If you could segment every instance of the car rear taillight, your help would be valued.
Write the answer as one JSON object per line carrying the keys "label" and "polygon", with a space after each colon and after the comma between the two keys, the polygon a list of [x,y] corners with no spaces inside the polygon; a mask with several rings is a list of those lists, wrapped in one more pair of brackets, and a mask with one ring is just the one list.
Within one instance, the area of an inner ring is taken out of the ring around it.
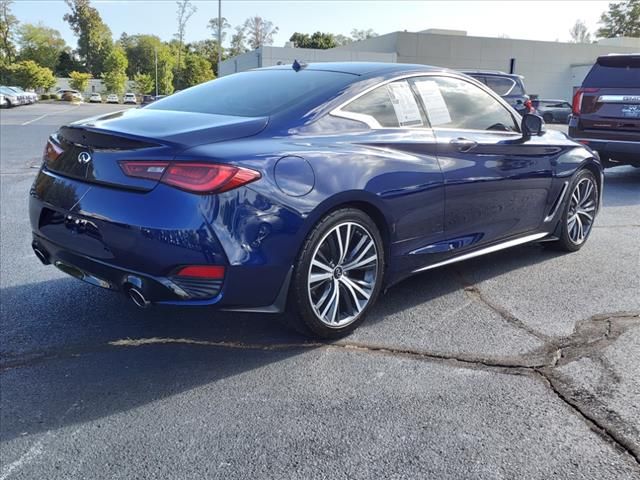
{"label": "car rear taillight", "polygon": [[191,266],[186,266],[179,269],[176,275],[179,277],[184,277],[204,279],[220,279],[224,278],[225,270],[225,266],[209,265],[189,265]]}
{"label": "car rear taillight", "polygon": [[598,91],[598,88],[580,88],[575,92],[573,99],[572,110],[574,115],[578,115],[581,113],[582,105],[582,101],[585,93],[593,93]]}
{"label": "car rear taillight", "polygon": [[50,140],[48,140],[45,147],[43,154],[43,159],[45,163],[54,161],[59,158],[62,153],[63,153],[63,149],[59,146],[54,143]]}
{"label": "car rear taillight", "polygon": [[261,178],[261,173],[250,169],[225,164],[149,161],[123,161],[119,163],[126,176],[155,180],[188,191],[196,193],[222,193],[247,184]]}

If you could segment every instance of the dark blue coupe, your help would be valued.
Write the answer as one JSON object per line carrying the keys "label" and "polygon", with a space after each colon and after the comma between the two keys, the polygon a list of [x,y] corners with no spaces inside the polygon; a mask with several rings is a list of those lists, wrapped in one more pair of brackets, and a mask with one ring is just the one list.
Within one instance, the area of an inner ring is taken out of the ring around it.
{"label": "dark blue coupe", "polygon": [[30,193],[30,212],[34,250],[39,259],[87,282],[126,293],[137,304],[209,305],[226,310],[281,313],[303,332],[333,338],[357,327],[382,290],[409,275],[528,242],[544,241],[563,250],[578,251],[589,237],[600,202],[603,176],[598,155],[559,132],[545,131],[541,117],[526,115],[522,118],[490,88],[458,72],[419,65],[346,63],[281,66],[240,73],[199,85],[141,108],[101,116],[63,126],[47,141],[43,164]]}

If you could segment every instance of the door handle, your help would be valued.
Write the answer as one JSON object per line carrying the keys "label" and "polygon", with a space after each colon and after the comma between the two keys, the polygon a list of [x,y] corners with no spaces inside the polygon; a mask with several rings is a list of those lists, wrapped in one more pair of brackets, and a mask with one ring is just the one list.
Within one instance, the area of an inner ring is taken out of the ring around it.
{"label": "door handle", "polygon": [[461,137],[450,140],[450,144],[457,148],[457,150],[461,152],[465,152],[469,151],[477,146],[477,142],[473,140]]}

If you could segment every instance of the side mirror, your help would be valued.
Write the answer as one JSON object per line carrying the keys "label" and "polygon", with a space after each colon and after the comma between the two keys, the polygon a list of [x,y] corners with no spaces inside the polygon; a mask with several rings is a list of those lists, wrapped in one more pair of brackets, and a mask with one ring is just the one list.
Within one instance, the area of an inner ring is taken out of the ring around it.
{"label": "side mirror", "polygon": [[545,127],[544,120],[540,116],[532,114],[523,114],[521,126],[522,133],[524,138],[529,138],[533,136],[542,136],[545,132]]}

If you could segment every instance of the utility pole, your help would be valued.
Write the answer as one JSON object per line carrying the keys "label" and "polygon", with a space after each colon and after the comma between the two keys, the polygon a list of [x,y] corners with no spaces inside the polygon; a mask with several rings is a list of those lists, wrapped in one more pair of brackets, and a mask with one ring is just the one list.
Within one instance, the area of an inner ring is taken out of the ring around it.
{"label": "utility pole", "polygon": [[157,99],[158,93],[158,62],[157,51],[157,47],[154,48],[155,60],[155,96]]}
{"label": "utility pole", "polygon": [[218,0],[218,29],[217,33],[218,47],[218,61],[217,76],[220,77],[220,71],[222,59],[222,47],[221,40],[222,26],[221,21],[222,17],[221,12],[221,1],[223,0]]}

